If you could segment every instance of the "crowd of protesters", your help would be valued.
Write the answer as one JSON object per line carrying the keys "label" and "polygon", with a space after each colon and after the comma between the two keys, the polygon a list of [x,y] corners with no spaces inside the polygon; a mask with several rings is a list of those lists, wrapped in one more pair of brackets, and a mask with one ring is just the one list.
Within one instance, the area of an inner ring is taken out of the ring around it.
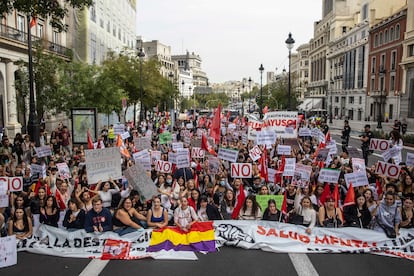
{"label": "crowd of protesters", "polygon": [[[30,237],[37,225],[44,224],[73,231],[83,229],[88,232],[101,233],[110,230],[122,235],[149,227],[160,228],[170,225],[175,225],[187,232],[194,222],[212,220],[266,220],[290,223],[305,226],[307,234],[311,234],[314,227],[350,227],[367,228],[387,233],[391,227],[398,236],[399,228],[412,228],[414,223],[413,188],[413,168],[405,165],[400,154],[387,162],[399,163],[401,170],[398,180],[375,174],[375,167],[366,167],[366,173],[371,184],[354,188],[354,202],[344,204],[349,191],[343,175],[353,171],[352,160],[347,151],[350,133],[349,122],[345,121],[342,136],[342,151],[323,162],[315,162],[315,154],[321,145],[317,137],[298,137],[298,147],[292,147],[291,156],[277,155],[276,146],[285,142],[278,138],[271,148],[260,145],[261,150],[266,152],[263,164],[279,172],[273,179],[267,179],[258,160],[253,162],[248,150],[255,146],[254,141],[243,141],[241,133],[247,133],[247,119],[233,121],[236,130],[221,129],[220,145],[239,150],[237,163],[252,163],[252,178],[231,178],[228,162],[222,160],[217,172],[211,173],[207,158],[190,160],[189,174],[159,173],[152,166],[152,171],[148,172],[159,192],[150,201],[144,201],[137,190],[127,183],[126,179],[111,179],[89,184],[85,164],[85,145],[71,145],[71,134],[62,123],[48,135],[41,131],[41,145],[51,145],[52,156],[38,158],[29,136],[17,134],[14,138],[3,136],[0,151],[0,176],[21,176],[23,180],[23,191],[9,193],[9,206],[0,208],[0,226],[2,235],[15,235],[19,239]],[[168,118],[160,116],[142,123],[136,127],[126,124],[124,129],[132,134],[124,142],[131,153],[136,152],[133,142],[133,137],[151,136],[151,150],[162,151],[161,159],[167,161],[171,145],[160,145],[159,135],[166,130],[176,134],[176,141],[184,141],[180,131],[188,127],[191,139],[195,139],[200,128],[208,135],[208,118],[201,118],[190,127],[188,123],[178,121],[173,128]],[[283,159],[289,157],[304,165],[313,166],[310,178],[298,185],[289,177],[283,177]],[[341,170],[338,184],[318,183],[318,173],[324,167]],[[104,147],[113,147],[116,139],[112,125],[104,128],[97,142]],[[259,195],[284,195],[284,206],[277,206],[275,199],[270,199],[263,211],[255,198]],[[325,135],[329,135],[329,128],[325,122],[317,124],[313,121],[302,120],[300,127],[320,129]],[[362,149],[366,163],[369,155],[367,147],[371,135],[366,125],[366,135],[361,137]],[[56,164],[66,162],[72,175],[68,178],[60,177]],[[33,164],[46,166],[46,177],[41,177],[30,170]],[[392,131],[390,145],[401,147],[399,133]],[[122,170],[134,164],[134,159],[123,156]]]}

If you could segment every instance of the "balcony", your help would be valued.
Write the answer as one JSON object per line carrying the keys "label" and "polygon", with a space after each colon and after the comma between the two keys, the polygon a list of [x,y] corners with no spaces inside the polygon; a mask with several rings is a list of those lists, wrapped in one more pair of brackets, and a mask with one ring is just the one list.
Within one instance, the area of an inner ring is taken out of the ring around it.
{"label": "balcony", "polygon": [[[25,48],[27,48],[27,33],[3,24],[0,24],[0,39],[3,38],[21,45]],[[59,44],[44,40],[37,36],[32,35],[31,38],[33,45],[36,45],[36,43],[41,43],[43,46],[43,48],[50,52],[63,57],[63,58],[70,59],[72,55],[72,50],[63,46]]]}

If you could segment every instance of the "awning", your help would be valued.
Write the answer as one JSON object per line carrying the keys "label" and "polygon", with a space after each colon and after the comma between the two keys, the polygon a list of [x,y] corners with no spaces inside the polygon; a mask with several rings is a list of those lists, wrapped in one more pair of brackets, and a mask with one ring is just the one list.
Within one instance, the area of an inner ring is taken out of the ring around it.
{"label": "awning", "polygon": [[298,106],[298,110],[311,111],[315,109],[322,109],[322,105],[323,99],[319,98],[306,98],[303,103]]}

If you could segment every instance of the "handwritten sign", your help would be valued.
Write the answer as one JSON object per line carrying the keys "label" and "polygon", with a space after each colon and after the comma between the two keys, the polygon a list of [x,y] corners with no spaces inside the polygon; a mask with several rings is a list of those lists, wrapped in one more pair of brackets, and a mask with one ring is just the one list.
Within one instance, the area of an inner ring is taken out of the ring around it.
{"label": "handwritten sign", "polygon": [[105,181],[109,180],[110,178],[115,179],[119,179],[122,177],[121,166],[121,157],[119,149],[115,147],[110,148],[89,150],[85,150],[86,164],[86,168],[88,179],[88,183],[92,184],[96,183],[100,180]]}
{"label": "handwritten sign", "polygon": [[231,162],[236,162],[237,160],[239,151],[238,150],[234,150],[223,148],[220,147],[218,153],[218,158],[224,160]]}
{"label": "handwritten sign", "polygon": [[130,167],[124,171],[124,175],[135,190],[139,191],[140,195],[144,197],[145,200],[149,200],[153,198],[151,197],[155,195],[158,193],[156,187],[151,179],[147,174],[147,173],[141,164],[134,164],[136,165]]}
{"label": "handwritten sign", "polygon": [[323,170],[322,168],[319,174],[318,181],[318,182],[325,183],[323,182],[334,183],[338,183],[338,181],[341,171],[339,170],[327,169],[323,168]]}

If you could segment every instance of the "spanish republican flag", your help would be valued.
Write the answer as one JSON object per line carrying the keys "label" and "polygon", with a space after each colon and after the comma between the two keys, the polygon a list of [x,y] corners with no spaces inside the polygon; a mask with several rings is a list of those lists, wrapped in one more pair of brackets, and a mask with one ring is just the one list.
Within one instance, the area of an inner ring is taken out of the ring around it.
{"label": "spanish republican flag", "polygon": [[150,244],[148,248],[148,252],[156,252],[162,250],[187,251],[200,252],[216,252],[215,243],[215,236],[214,232],[213,221],[208,221],[206,222],[197,222],[192,225],[190,231],[186,232],[177,227],[167,227],[160,229],[153,229]]}

